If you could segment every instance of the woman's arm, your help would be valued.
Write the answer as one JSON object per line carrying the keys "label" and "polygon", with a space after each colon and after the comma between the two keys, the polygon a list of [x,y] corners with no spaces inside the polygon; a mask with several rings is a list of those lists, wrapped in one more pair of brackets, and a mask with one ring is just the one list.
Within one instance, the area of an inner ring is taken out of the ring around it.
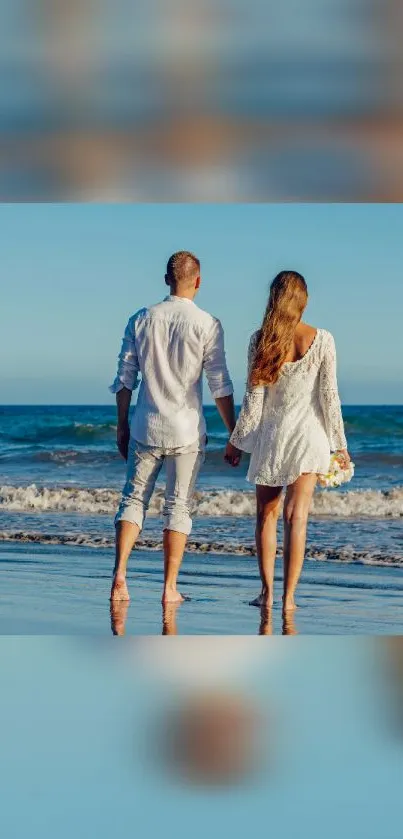
{"label": "woman's arm", "polygon": [[263,407],[264,393],[264,387],[250,387],[249,380],[251,371],[255,356],[257,344],[257,334],[255,333],[251,338],[248,351],[248,369],[246,390],[241,410],[237,422],[236,426],[230,439],[230,444],[235,447],[244,451],[251,452],[254,444],[255,434],[261,419]]}
{"label": "woman's arm", "polygon": [[319,375],[319,395],[320,403],[324,417],[325,425],[331,451],[345,451],[347,455],[347,444],[345,434],[337,381],[337,374],[336,351],[334,339],[332,335],[328,333],[324,354],[321,364]]}

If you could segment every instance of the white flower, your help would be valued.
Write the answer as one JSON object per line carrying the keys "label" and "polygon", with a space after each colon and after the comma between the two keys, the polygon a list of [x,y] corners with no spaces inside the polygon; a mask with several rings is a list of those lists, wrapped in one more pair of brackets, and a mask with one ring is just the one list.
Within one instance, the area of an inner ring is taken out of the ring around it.
{"label": "white flower", "polygon": [[322,474],[318,475],[318,482],[320,487],[327,488],[331,488],[338,487],[351,480],[354,474],[354,463],[350,462],[348,468],[343,468],[338,457],[340,456],[335,453],[331,455],[329,470],[326,474]]}

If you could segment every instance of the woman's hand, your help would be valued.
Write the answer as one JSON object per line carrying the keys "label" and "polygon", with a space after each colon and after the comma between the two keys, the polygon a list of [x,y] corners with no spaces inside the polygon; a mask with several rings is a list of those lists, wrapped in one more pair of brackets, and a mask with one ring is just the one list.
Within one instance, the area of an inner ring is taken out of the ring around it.
{"label": "woman's hand", "polygon": [[128,458],[128,451],[130,436],[130,429],[128,421],[123,423],[119,423],[117,427],[117,446],[120,453],[126,462]]}
{"label": "woman's hand", "polygon": [[229,440],[225,449],[224,460],[233,467],[238,467],[240,463],[242,456],[242,451],[234,446]]}
{"label": "woman's hand", "polygon": [[341,449],[343,450],[338,450],[336,453],[338,462],[339,462],[343,470],[344,469],[348,469],[351,459],[347,449]]}

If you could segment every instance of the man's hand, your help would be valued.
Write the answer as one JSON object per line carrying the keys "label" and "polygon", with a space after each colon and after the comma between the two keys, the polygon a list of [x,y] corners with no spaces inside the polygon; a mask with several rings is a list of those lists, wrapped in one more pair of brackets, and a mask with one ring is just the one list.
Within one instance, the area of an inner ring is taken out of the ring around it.
{"label": "man's hand", "polygon": [[130,436],[130,431],[129,422],[119,423],[117,429],[117,446],[120,453],[126,462],[128,458],[128,451]]}
{"label": "man's hand", "polygon": [[242,455],[242,451],[234,446],[229,440],[225,451],[224,460],[233,467],[238,467],[241,461]]}

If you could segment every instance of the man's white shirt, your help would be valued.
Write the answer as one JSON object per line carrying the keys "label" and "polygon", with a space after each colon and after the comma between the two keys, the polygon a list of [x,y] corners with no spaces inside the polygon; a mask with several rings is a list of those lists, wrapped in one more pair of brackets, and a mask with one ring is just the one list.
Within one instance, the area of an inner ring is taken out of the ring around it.
{"label": "man's white shirt", "polygon": [[131,424],[131,437],[146,445],[167,448],[185,447],[205,435],[206,429],[202,408],[202,378],[205,371],[213,399],[233,394],[233,388],[226,363],[223,328],[219,320],[201,309],[192,300],[171,295],[158,304],[140,310],[130,318],[124,334],[115,381],[109,389],[115,394],[124,387],[133,391],[141,384]]}

